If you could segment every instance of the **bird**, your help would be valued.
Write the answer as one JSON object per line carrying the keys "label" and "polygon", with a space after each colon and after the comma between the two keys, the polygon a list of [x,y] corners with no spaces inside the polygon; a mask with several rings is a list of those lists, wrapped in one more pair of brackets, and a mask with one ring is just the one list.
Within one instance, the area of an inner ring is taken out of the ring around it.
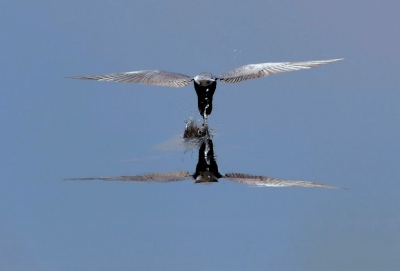
{"label": "bird", "polygon": [[270,75],[285,72],[307,69],[342,60],[344,58],[336,59],[311,61],[297,62],[285,62],[267,63],[251,64],[245,65],[217,76],[209,72],[203,72],[193,77],[178,73],[160,70],[145,70],[116,73],[100,75],[84,76],[69,76],[66,78],[77,79],[120,82],[129,83],[139,83],[159,86],[176,87],[185,87],[193,82],[196,93],[198,97],[198,109],[200,114],[205,122],[211,113],[213,107],[212,102],[218,81],[230,84],[246,81],[252,79],[261,78]]}

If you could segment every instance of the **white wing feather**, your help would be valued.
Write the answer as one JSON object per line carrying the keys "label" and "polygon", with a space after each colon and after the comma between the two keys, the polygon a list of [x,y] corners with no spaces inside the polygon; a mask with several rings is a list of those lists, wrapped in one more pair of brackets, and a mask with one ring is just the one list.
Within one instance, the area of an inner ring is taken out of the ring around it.
{"label": "white wing feather", "polygon": [[72,76],[67,78],[77,79],[81,79],[103,81],[109,81],[129,83],[140,83],[160,86],[179,87],[185,87],[193,81],[193,78],[182,74],[174,73],[165,71],[153,70],[145,70],[141,71],[137,71],[118,73],[102,75],[86,76]]}
{"label": "white wing feather", "polygon": [[269,75],[278,73],[294,71],[298,70],[307,69],[334,62],[338,61],[343,59],[333,59],[331,60],[310,61],[302,62],[291,62],[269,63],[251,64],[240,67],[236,69],[223,74],[218,77],[221,81],[227,83],[236,83],[252,79],[264,77]]}

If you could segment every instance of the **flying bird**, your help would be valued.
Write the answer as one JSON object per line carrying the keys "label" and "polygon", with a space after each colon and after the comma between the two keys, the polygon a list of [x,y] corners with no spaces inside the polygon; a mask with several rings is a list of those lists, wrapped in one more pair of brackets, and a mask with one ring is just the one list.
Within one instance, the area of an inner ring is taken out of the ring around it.
{"label": "flying bird", "polygon": [[237,83],[248,80],[267,76],[272,74],[307,69],[338,61],[343,59],[332,59],[330,60],[309,61],[301,62],[285,62],[269,63],[251,64],[243,66],[220,75],[216,76],[208,72],[204,72],[192,77],[182,74],[159,70],[146,70],[117,73],[101,75],[85,76],[71,76],[66,78],[105,81],[109,81],[129,83],[140,83],[160,86],[175,87],[185,87],[194,81],[194,87],[198,97],[198,111],[205,121],[212,111],[212,101],[218,80],[225,83]]}

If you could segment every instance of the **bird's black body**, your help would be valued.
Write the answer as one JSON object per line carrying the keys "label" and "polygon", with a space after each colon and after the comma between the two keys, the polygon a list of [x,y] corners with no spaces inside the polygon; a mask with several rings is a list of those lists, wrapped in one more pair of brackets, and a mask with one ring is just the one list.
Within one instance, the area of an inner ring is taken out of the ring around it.
{"label": "bird's black body", "polygon": [[217,83],[216,81],[207,86],[203,86],[194,81],[194,87],[196,91],[198,99],[198,109],[201,116],[205,117],[205,118],[211,114],[213,106],[212,104],[214,92],[215,92]]}

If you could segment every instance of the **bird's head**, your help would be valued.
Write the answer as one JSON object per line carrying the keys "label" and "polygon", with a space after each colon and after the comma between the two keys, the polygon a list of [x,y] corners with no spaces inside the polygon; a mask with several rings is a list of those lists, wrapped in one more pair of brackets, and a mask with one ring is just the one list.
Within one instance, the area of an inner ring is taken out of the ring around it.
{"label": "bird's head", "polygon": [[205,86],[205,87],[210,85],[214,83],[217,79],[215,76],[210,73],[204,72],[199,74],[194,77],[194,80],[198,85]]}

